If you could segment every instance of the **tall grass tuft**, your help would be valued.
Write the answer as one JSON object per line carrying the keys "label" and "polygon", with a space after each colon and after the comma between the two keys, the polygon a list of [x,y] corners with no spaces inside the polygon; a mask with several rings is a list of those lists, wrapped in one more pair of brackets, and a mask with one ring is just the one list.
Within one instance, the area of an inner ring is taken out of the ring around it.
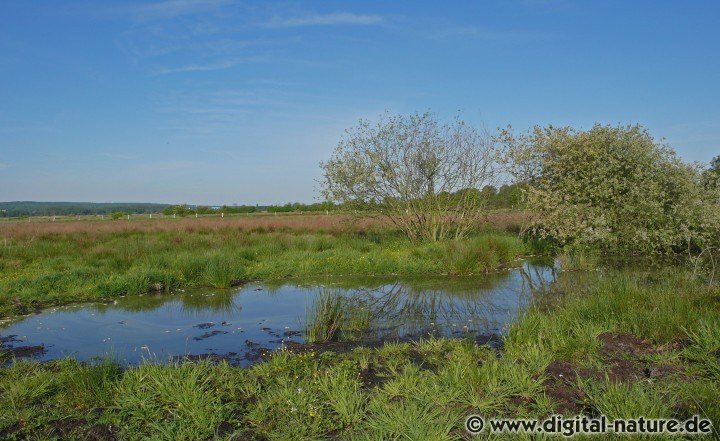
{"label": "tall grass tuft", "polygon": [[329,341],[336,337],[336,334],[340,328],[345,314],[344,307],[346,302],[340,293],[330,290],[323,289],[315,298],[306,315],[305,338],[307,342],[312,343]]}
{"label": "tall grass tuft", "polygon": [[228,288],[232,286],[243,277],[244,271],[239,262],[233,257],[226,254],[222,255],[214,255],[209,257],[205,265],[204,276],[207,283],[216,288],[223,289]]}
{"label": "tall grass tuft", "polygon": [[485,272],[502,267],[510,266],[517,256],[526,252],[525,244],[514,237],[495,234],[488,234],[465,240],[451,242],[447,245],[445,260],[447,271],[452,274],[469,274]]}

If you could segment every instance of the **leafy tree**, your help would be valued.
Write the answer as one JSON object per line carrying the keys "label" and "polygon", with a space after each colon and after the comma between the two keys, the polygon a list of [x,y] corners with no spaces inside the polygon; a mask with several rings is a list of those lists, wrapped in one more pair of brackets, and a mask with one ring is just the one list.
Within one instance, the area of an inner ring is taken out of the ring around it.
{"label": "leafy tree", "polygon": [[430,113],[394,116],[384,115],[376,125],[364,119],[355,127],[348,130],[329,160],[320,164],[324,174],[321,187],[325,199],[367,208],[373,207],[401,228],[412,241],[425,240],[434,241],[464,236],[482,213],[484,199],[474,197],[471,191],[460,192],[458,197],[448,197],[459,190],[479,189],[492,182],[495,175],[494,150],[492,140],[485,132],[479,131],[457,118],[448,123],[441,123]]}
{"label": "leafy tree", "polygon": [[703,186],[707,192],[715,192],[720,191],[720,155],[713,158],[710,162],[709,167],[703,173]]}
{"label": "leafy tree", "polygon": [[272,213],[286,213],[296,211],[300,211],[301,204],[297,203],[288,203],[281,206],[276,205],[272,205],[267,207],[267,212]]}
{"label": "leafy tree", "polygon": [[127,215],[123,212],[117,211],[119,212],[114,212],[111,214],[111,218],[114,220],[116,220],[126,216]]}
{"label": "leafy tree", "polygon": [[514,208],[520,205],[521,185],[519,184],[510,184],[501,186],[496,197],[496,202],[494,206],[497,208]]}
{"label": "leafy tree", "polygon": [[218,210],[213,210],[213,212],[234,213],[244,214],[249,213],[253,213],[259,210],[254,206],[239,205],[230,206],[224,205]]}
{"label": "leafy tree", "polygon": [[486,205],[490,207],[496,207],[497,188],[492,185],[486,185],[480,192],[479,197],[483,199]]}
{"label": "leafy tree", "polygon": [[516,136],[511,129],[504,130],[498,138],[505,148],[505,162],[517,181],[528,185],[523,195],[528,208],[537,215],[531,225],[531,231],[542,237],[554,239],[558,243],[598,247],[607,250],[651,251],[682,247],[701,242],[708,238],[706,203],[702,196],[699,168],[682,162],[668,146],[656,142],[646,129],[639,126],[616,127],[597,125],[587,131],[578,131],[568,127],[538,127]]}
{"label": "leafy tree", "polygon": [[208,206],[204,206],[200,205],[195,208],[195,213],[200,214],[213,214],[217,211]]}
{"label": "leafy tree", "polygon": [[180,204],[178,205],[173,205],[169,206],[163,210],[163,215],[177,215],[182,217],[195,213],[187,204]]}
{"label": "leafy tree", "polygon": [[704,171],[702,176],[703,190],[702,198],[703,202],[703,228],[705,235],[704,250],[711,250],[714,246],[716,251],[720,244],[720,154],[710,161],[710,167]]}
{"label": "leafy tree", "polygon": [[713,158],[710,162],[710,171],[716,173],[720,174],[720,155],[718,155]]}

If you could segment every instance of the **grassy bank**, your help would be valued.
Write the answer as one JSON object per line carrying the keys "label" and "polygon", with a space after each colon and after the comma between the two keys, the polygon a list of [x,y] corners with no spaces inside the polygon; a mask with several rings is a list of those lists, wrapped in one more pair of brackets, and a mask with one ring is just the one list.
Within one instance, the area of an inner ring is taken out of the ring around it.
{"label": "grassy bank", "polygon": [[517,256],[526,253],[526,246],[511,234],[489,233],[457,242],[412,244],[400,234],[372,220],[331,217],[230,220],[187,219],[176,222],[81,222],[61,224],[49,223],[34,227],[23,224],[4,225],[0,232],[5,237],[0,247],[0,316],[28,312],[41,307],[81,301],[93,301],[149,292],[208,286],[225,288],[247,279],[276,279],[291,276],[336,275],[423,275],[479,273],[513,264]]}
{"label": "grassy bank", "polygon": [[0,433],[3,437],[80,438],[117,436],[122,439],[338,439],[403,439],[426,440],[464,439],[463,418],[471,413],[512,417],[544,417],[552,413],[606,415],[611,418],[627,417],[684,418],[698,414],[720,425],[720,321],[720,293],[680,272],[636,274],[614,272],[587,290],[564,287],[562,278],[557,284],[560,295],[538,303],[510,331],[500,352],[463,340],[431,340],[418,343],[388,344],[378,348],[359,348],[344,354],[309,350],[299,354],[281,352],[247,370],[204,362],[163,365],[151,364],[124,370],[108,361],[86,366],[68,359],[44,364],[22,362],[0,372]]}

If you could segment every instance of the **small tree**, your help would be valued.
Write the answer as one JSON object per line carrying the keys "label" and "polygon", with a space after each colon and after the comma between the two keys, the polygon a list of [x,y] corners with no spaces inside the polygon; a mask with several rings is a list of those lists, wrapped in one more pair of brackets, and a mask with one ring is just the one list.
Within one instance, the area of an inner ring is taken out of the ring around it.
{"label": "small tree", "polygon": [[326,199],[377,210],[405,232],[412,241],[425,240],[433,241],[463,237],[478,220],[485,202],[476,196],[481,188],[492,183],[495,176],[494,150],[492,140],[485,131],[479,131],[457,118],[448,123],[440,123],[433,114],[416,114],[408,116],[382,116],[377,125],[362,119],[358,126],[346,131],[346,135],[339,143],[330,160],[319,164],[323,170],[322,193]]}

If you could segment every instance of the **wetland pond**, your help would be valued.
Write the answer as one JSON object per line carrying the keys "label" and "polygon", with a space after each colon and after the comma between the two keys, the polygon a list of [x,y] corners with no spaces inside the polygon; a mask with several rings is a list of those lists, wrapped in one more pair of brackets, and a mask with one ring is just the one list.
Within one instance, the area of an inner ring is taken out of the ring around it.
{"label": "wetland pond", "polygon": [[429,336],[468,337],[496,346],[508,326],[533,299],[550,291],[559,273],[552,259],[525,260],[520,267],[477,276],[455,277],[392,278],[380,277],[328,277],[309,279],[290,279],[274,283],[254,282],[229,290],[200,289],[166,294],[150,294],[121,298],[111,303],[82,304],[48,309],[36,314],[12,318],[0,324],[0,344],[17,358],[25,356],[42,361],[70,356],[82,361],[109,356],[124,364],[136,364],[146,360],[166,361],[187,356],[207,356],[223,358],[236,365],[247,366],[274,349],[304,343],[307,326],[319,297],[331,295],[342,299],[345,318],[361,317],[362,328],[340,333],[341,339],[362,342],[417,339]]}

